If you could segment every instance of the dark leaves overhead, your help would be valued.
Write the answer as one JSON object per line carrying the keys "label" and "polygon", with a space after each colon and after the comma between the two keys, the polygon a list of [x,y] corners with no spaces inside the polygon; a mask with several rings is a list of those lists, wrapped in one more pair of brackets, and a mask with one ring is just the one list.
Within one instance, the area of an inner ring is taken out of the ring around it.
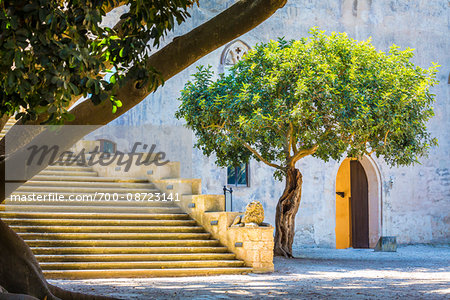
{"label": "dark leaves overhead", "polygon": [[[139,0],[135,1],[101,0],[94,1],[32,0],[0,0],[0,115],[9,114],[23,110],[15,118],[36,119],[39,114],[50,114],[47,122],[58,123],[73,117],[66,110],[73,99],[90,94],[95,105],[107,100],[111,101],[113,113],[121,104],[120,100],[115,98],[114,93],[126,74],[134,76],[140,85],[154,84],[160,79],[157,70],[143,66],[140,62],[147,58],[154,47],[158,47],[162,36],[189,17],[188,8],[198,1],[190,0],[167,1],[161,0],[151,1]],[[120,25],[113,28],[99,26],[108,9],[127,3],[129,11],[121,16]],[[106,73],[110,73],[109,81],[103,78]]]}

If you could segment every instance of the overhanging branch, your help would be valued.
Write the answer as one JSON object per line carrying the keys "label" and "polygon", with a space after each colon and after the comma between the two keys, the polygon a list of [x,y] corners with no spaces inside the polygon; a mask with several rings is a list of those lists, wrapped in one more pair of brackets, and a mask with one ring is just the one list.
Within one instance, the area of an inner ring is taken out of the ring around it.
{"label": "overhanging branch", "polygon": [[272,167],[282,170],[284,170],[284,168],[279,165],[272,163],[263,158],[260,154],[247,143],[244,142],[243,145],[250,151],[260,160],[266,164]]}
{"label": "overhanging branch", "polygon": [[[205,55],[254,28],[268,18],[285,4],[287,0],[241,0],[220,14],[186,34],[175,39],[169,44],[157,52],[144,62],[148,66],[152,66],[160,72],[164,81],[169,79],[189,66]],[[126,82],[119,90],[117,95],[123,105],[115,115],[111,113],[111,103],[106,101],[99,105],[95,105],[90,101],[85,101],[70,110],[76,117],[75,121],[65,123],[69,125],[104,125],[117,118],[143,100],[153,90],[136,87],[137,79],[127,75]],[[4,195],[0,195],[0,204],[4,199]],[[26,166],[18,164],[16,168],[23,168]],[[41,134],[35,134],[35,138],[39,139]],[[82,137],[74,137],[74,142]],[[14,153],[22,151],[19,147]],[[90,133],[85,131],[84,135]],[[38,170],[32,173],[37,174]]]}
{"label": "overhanging branch", "polygon": [[[268,18],[285,4],[287,0],[241,0],[215,17],[184,35],[177,37],[170,43],[154,54],[144,63],[149,68],[153,67],[161,73],[162,78],[166,81],[186,68],[204,56],[254,28]],[[115,114],[110,114],[111,104],[107,101],[99,105],[95,105],[90,101],[85,101],[71,110],[76,119],[68,124],[79,125],[104,125],[117,118],[143,100],[147,95],[153,91],[148,88],[138,88],[136,85],[137,79],[128,75],[127,81],[118,91],[117,98],[121,100],[123,105]]]}

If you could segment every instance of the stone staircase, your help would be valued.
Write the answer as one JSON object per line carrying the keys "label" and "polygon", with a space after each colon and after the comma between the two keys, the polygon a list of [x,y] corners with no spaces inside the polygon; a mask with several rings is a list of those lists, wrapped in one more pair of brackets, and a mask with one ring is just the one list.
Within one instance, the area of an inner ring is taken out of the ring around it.
{"label": "stone staircase", "polygon": [[[0,207],[0,218],[21,236],[31,248],[40,263],[46,277],[56,279],[151,277],[227,274],[242,274],[251,272],[252,268],[248,267],[216,239],[213,238],[173,201],[128,201],[130,194],[159,192],[154,184],[144,179],[119,179],[115,177],[102,177],[90,167],[81,165],[66,165],[61,162],[46,168],[17,190]],[[76,201],[36,201],[38,196],[51,195],[67,200],[71,197],[93,197],[97,194],[96,200]],[[98,199],[100,193],[117,194],[118,201]],[[13,122],[9,122],[2,132],[1,136],[9,129]],[[22,201],[18,201],[17,195]]]}
{"label": "stone staircase", "polygon": [[0,139],[3,138],[3,137],[6,133],[15,123],[16,122],[14,118],[10,118],[7,122],[2,130],[0,130]]}

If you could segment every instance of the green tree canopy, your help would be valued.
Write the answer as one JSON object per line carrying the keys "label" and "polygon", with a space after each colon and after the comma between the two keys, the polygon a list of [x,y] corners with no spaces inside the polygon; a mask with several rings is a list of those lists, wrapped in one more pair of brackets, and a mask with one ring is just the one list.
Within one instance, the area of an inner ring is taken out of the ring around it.
{"label": "green tree canopy", "polygon": [[[162,37],[177,24],[182,23],[189,15],[187,11],[197,0],[159,1],[80,0],[62,1],[34,0],[0,0],[0,116],[13,114],[22,110],[15,118],[27,120],[36,120],[39,115],[45,113],[49,116],[46,120],[51,123],[59,123],[75,118],[66,111],[74,99],[91,94],[90,100],[96,105],[109,99],[114,113],[121,105],[121,101],[115,97],[115,89],[123,78],[129,73],[134,73],[142,85],[150,84],[156,87],[161,79],[155,69],[141,64],[150,56],[152,48],[158,46]],[[121,20],[114,28],[100,26],[103,18],[110,9],[125,4],[129,5],[129,11],[121,15]],[[104,80],[103,75],[108,72],[112,73],[110,80]]]}
{"label": "green tree canopy", "polygon": [[213,73],[210,68],[200,67],[193,80],[187,83],[181,95],[182,104],[176,114],[178,118],[184,118],[198,138],[196,146],[202,149],[205,155],[217,154],[217,165],[224,166],[248,161],[250,156],[263,161],[279,170],[278,175],[305,155],[310,154],[325,161],[338,159],[344,155],[356,157],[371,153],[381,156],[391,165],[408,165],[418,161],[436,141],[432,139],[426,129],[426,123],[433,115],[433,95],[428,88],[435,84],[436,64],[426,70],[410,62],[413,55],[412,49],[400,50],[398,46],[392,46],[387,53],[376,50],[369,40],[360,42],[350,38],[344,33],[333,33],[328,36],[314,28],[310,37],[288,42],[282,39],[259,45],[230,70],[228,75],[220,74],[218,80],[213,80]]}
{"label": "green tree canopy", "polygon": [[437,83],[435,79],[437,65],[424,69],[411,63],[412,49],[400,50],[394,44],[387,53],[376,50],[369,41],[358,42],[341,33],[333,33],[328,36],[314,28],[310,37],[288,42],[283,39],[258,45],[230,70],[228,75],[220,74],[216,81],[210,68],[200,67],[193,80],[187,83],[180,97],[182,103],[175,116],[185,119],[188,127],[193,130],[197,138],[196,146],[206,155],[216,154],[218,166],[234,165],[249,161],[252,157],[276,169],[274,174],[279,180],[286,178],[285,189],[278,202],[276,211],[275,254],[292,258],[292,246],[295,233],[295,218],[301,199],[302,175],[295,165],[298,160],[309,155],[326,161],[344,156],[357,157],[372,153],[383,158],[389,165],[407,165],[417,162],[419,157],[426,155],[429,148],[437,143],[426,130],[426,123],[433,115],[432,105],[435,98],[429,88]]}

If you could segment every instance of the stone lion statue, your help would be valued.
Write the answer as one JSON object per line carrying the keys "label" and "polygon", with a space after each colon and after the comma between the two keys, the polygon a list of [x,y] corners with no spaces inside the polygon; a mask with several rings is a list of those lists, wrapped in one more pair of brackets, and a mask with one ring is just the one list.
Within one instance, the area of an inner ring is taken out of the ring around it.
{"label": "stone lion statue", "polygon": [[263,224],[264,218],[264,210],[262,204],[258,201],[252,201],[246,206],[246,210],[244,214],[236,217],[231,226],[234,227],[244,227],[242,226],[251,227],[257,227]]}

